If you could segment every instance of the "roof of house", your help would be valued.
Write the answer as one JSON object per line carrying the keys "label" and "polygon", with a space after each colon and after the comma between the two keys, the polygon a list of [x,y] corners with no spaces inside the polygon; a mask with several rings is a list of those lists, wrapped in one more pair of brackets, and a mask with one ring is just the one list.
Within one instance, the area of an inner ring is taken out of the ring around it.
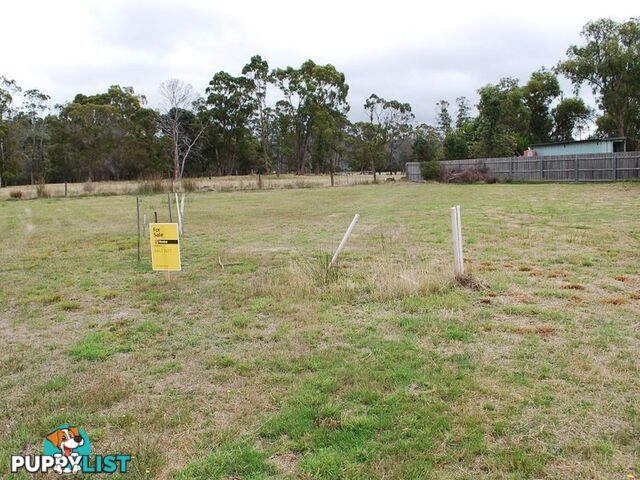
{"label": "roof of house", "polygon": [[585,143],[597,143],[617,141],[626,141],[626,137],[609,137],[611,138],[595,139],[579,140],[560,142],[555,142],[539,144],[533,144],[529,147],[536,147],[556,145],[570,144]]}

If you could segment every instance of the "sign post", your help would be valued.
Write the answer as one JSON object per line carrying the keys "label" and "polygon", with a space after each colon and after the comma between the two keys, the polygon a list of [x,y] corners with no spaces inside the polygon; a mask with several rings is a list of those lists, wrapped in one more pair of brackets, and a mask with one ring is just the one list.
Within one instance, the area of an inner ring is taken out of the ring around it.
{"label": "sign post", "polygon": [[181,271],[181,264],[178,223],[151,223],[149,227],[151,248],[152,268],[155,271],[165,271],[170,281],[170,271]]}

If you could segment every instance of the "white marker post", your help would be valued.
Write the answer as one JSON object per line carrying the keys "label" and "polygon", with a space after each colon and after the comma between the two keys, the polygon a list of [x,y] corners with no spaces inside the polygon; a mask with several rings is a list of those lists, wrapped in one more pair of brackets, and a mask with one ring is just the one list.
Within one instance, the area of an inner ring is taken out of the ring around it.
{"label": "white marker post", "polygon": [[464,274],[464,266],[462,244],[461,224],[460,215],[460,206],[450,208],[451,218],[451,223],[453,243],[454,259],[454,271],[456,278],[462,277]]}
{"label": "white marker post", "polygon": [[186,197],[186,193],[182,193],[181,198],[180,212],[181,222],[181,234],[184,234],[184,210]]}
{"label": "white marker post", "polygon": [[345,247],[352,232],[358,221],[360,217],[359,214],[355,214],[355,215],[352,221],[344,235],[338,247],[333,256],[328,268],[335,266],[339,255]]}
{"label": "white marker post", "polygon": [[461,274],[464,275],[464,267],[463,244],[463,240],[461,228],[461,210],[459,205],[457,205],[456,208],[457,219],[458,241],[459,255],[461,271]]}
{"label": "white marker post", "polygon": [[178,196],[178,193],[174,193],[176,206],[178,225],[180,232],[180,234],[183,234],[183,228],[181,211],[180,204]]}

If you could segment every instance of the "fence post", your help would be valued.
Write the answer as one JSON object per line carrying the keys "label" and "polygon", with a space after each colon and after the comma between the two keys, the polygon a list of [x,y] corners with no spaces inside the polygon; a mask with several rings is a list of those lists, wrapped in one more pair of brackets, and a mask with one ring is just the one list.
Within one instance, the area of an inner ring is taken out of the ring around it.
{"label": "fence post", "polygon": [[452,238],[454,258],[454,273],[456,278],[461,278],[464,274],[464,263],[462,249],[461,223],[460,218],[460,206],[450,207],[452,234]]}
{"label": "fence post", "polygon": [[618,180],[618,158],[617,153],[614,153],[613,164],[613,180],[616,181]]}
{"label": "fence post", "polygon": [[514,174],[514,156],[510,157],[509,174],[511,179],[513,180]]}
{"label": "fence post", "polygon": [[576,153],[574,156],[575,181],[576,182],[580,181],[579,180],[579,161],[578,156]]}
{"label": "fence post", "polygon": [[540,180],[544,180],[544,162],[543,157],[538,157],[540,162]]}

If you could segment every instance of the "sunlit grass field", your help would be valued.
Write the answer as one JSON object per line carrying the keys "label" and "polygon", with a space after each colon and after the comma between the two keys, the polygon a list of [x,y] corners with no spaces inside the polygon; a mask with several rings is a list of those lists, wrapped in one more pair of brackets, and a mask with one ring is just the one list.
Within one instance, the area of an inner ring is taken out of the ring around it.
{"label": "sunlit grass field", "polygon": [[[640,388],[638,384],[640,341],[640,184],[562,185],[453,185],[396,183],[352,187],[188,194],[185,212],[185,233],[182,239],[183,272],[170,276],[150,271],[148,240],[143,241],[143,262],[137,262],[136,199],[130,195],[0,201],[0,342],[0,476],[6,477],[11,454],[40,454],[45,436],[53,426],[71,421],[85,428],[95,453],[133,454],[129,478],[226,479],[302,478],[307,479],[523,479],[527,478],[626,479],[640,471]],[[461,204],[466,268],[473,281],[460,285],[453,280],[449,207]],[[325,265],[355,213],[362,216],[336,270],[327,272]],[[142,196],[140,212],[167,222],[167,195]]]}

